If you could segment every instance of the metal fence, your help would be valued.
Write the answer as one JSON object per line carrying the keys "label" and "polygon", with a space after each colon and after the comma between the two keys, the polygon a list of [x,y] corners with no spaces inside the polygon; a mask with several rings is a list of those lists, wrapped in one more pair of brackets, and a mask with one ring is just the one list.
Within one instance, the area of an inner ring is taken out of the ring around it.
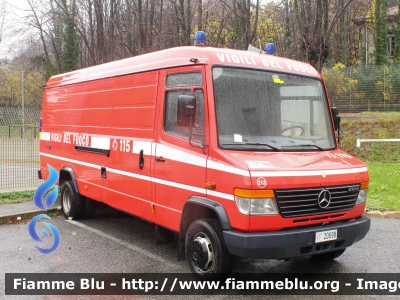
{"label": "metal fence", "polygon": [[10,190],[24,188],[30,188],[35,189],[40,185],[42,181],[38,179],[39,161],[39,139],[15,138],[0,138],[0,191],[5,190]]}
{"label": "metal fence", "polygon": [[0,107],[0,191],[31,188],[34,189],[38,187],[42,181],[38,179],[37,171],[39,170],[39,127],[40,111],[34,110],[10,108]]}
{"label": "metal fence", "polygon": [[331,101],[334,106],[338,107],[341,113],[352,113],[377,111],[381,112],[400,111],[400,65],[378,66],[373,65],[367,66],[361,66],[345,68],[343,65],[337,65],[330,69],[324,69],[323,74]]}
{"label": "metal fence", "polygon": [[38,138],[39,130],[39,123],[41,112],[40,110],[19,109],[17,108],[0,107],[0,138]]}

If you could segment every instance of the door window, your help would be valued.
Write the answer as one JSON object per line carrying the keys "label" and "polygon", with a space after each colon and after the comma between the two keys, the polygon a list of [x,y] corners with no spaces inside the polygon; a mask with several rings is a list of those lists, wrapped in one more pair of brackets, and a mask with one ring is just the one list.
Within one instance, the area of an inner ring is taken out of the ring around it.
{"label": "door window", "polygon": [[[194,72],[192,73],[187,73],[171,74],[167,76],[167,90],[165,96],[164,128],[166,133],[186,139],[189,139],[189,134],[190,130],[189,127],[178,126],[177,119],[178,99],[180,95],[190,95],[196,97],[196,110],[194,126],[192,132],[195,135],[204,135],[205,131],[204,106],[204,96],[203,89],[195,87],[202,84],[202,77],[201,72]],[[177,87],[187,86],[187,88],[179,88]]]}

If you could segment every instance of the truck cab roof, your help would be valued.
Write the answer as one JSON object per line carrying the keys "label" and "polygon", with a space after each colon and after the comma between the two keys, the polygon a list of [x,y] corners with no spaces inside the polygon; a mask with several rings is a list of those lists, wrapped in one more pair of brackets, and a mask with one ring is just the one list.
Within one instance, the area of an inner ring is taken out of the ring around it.
{"label": "truck cab roof", "polygon": [[70,72],[53,76],[49,80],[46,86],[48,88],[101,79],[155,70],[197,64],[222,65],[228,65],[234,67],[240,67],[261,69],[276,70],[280,72],[286,72],[299,74],[303,74],[307,76],[320,77],[319,73],[310,64],[276,56],[263,54],[258,54],[253,52],[221,48],[190,46],[185,47],[177,47],[141,55]]}

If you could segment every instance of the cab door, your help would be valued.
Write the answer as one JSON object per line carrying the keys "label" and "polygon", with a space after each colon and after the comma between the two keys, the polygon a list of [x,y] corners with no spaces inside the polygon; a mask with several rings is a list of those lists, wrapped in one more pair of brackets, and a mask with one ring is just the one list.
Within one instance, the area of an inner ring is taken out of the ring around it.
{"label": "cab door", "polygon": [[207,125],[207,109],[205,76],[203,66],[192,66],[165,70],[161,72],[160,77],[159,103],[157,111],[157,127],[155,137],[154,168],[155,199],[155,215],[157,224],[175,230],[179,230],[181,215],[184,204],[190,196],[205,196],[206,164],[207,156],[202,148],[197,148],[189,144],[189,127],[178,126],[177,119],[178,97],[182,95],[190,95],[196,97],[196,108],[192,142],[193,145],[201,145],[201,140],[206,140]]}

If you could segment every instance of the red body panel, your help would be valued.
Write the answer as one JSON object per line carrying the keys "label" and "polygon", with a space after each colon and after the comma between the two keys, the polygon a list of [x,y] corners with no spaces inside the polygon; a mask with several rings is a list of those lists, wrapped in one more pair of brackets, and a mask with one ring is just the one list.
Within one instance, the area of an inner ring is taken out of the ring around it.
{"label": "red body panel", "polygon": [[[44,95],[42,115],[43,122],[40,146],[42,177],[47,178],[47,163],[59,171],[64,167],[70,167],[75,173],[80,194],[179,232],[183,207],[190,196],[200,196],[221,203],[227,213],[231,227],[238,231],[272,231],[333,221],[357,218],[365,211],[365,204],[357,205],[350,211],[308,217],[284,218],[279,215],[271,216],[250,216],[241,214],[236,205],[233,193],[235,188],[248,189],[261,189],[257,183],[259,178],[265,179],[267,184],[263,189],[279,189],[358,184],[369,180],[368,173],[364,164],[355,158],[337,149],[332,151],[288,152],[258,152],[222,150],[218,145],[214,97],[212,85],[212,65],[226,65],[283,71],[320,78],[316,70],[307,64],[282,58],[226,49],[214,49],[203,47],[184,47],[162,51],[52,77],[47,84]],[[192,147],[185,139],[165,132],[163,120],[165,112],[164,99],[166,92],[165,80],[168,74],[195,70],[202,72],[203,84],[198,87],[204,91],[206,149]],[[75,146],[109,151],[109,155],[79,151]],[[266,163],[266,167],[253,167],[251,161]],[[210,191],[205,188],[206,183],[216,183],[216,188]],[[144,168],[139,167],[139,156],[142,151],[144,160]],[[101,177],[101,167],[106,169],[106,178]],[[190,58],[197,58],[197,64],[190,62]]]}

